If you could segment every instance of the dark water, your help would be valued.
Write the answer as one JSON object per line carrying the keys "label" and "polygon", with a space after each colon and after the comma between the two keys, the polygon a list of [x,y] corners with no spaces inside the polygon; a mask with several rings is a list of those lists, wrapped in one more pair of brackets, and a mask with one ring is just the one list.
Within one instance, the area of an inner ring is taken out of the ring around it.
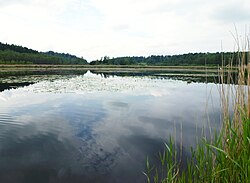
{"label": "dark water", "polygon": [[64,74],[60,73],[40,74],[36,73],[22,74],[8,74],[0,77],[0,183],[26,183],[97,182],[143,182],[147,181],[142,173],[145,169],[146,156],[156,162],[158,152],[164,148],[164,142],[168,142],[170,135],[176,136],[177,141],[183,148],[183,158],[188,157],[190,146],[195,144],[202,131],[209,132],[209,128],[219,128],[220,111],[218,85],[211,83],[207,84],[202,82],[195,83],[184,77],[172,79],[161,74],[146,74],[118,76],[114,74],[94,74],[89,72],[76,74],[68,73]]}

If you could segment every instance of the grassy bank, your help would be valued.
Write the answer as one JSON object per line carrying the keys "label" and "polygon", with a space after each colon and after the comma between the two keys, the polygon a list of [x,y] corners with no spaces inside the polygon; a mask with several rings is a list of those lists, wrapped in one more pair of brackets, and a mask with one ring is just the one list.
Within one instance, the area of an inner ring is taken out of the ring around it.
{"label": "grassy bank", "polygon": [[[172,140],[167,144],[164,152],[159,153],[159,158],[160,166],[158,167],[149,164],[150,160],[147,160],[146,169],[144,172],[148,182],[172,182],[202,182],[211,183],[209,182],[222,183],[226,182],[233,183],[235,182],[250,183],[250,61],[249,57],[250,53],[245,52],[243,53],[239,51],[236,55],[239,63],[238,68],[237,82],[233,85],[229,84],[233,80],[235,80],[234,76],[229,77],[225,77],[225,73],[222,66],[220,73],[221,86],[220,84],[219,86],[221,97],[223,124],[221,130],[209,138],[205,137],[199,142],[195,148],[191,148],[191,157],[184,166],[181,158],[181,149],[176,148],[175,142]],[[230,76],[230,68],[227,72]]]}

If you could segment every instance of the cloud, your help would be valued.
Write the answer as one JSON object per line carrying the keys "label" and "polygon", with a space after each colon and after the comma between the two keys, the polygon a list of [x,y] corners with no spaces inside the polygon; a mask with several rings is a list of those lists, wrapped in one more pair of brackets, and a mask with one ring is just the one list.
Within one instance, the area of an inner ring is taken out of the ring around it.
{"label": "cloud", "polygon": [[105,55],[112,57],[132,55],[169,54],[192,52],[220,51],[221,41],[225,42],[226,48],[224,49],[229,51],[234,46],[229,42],[232,38],[229,31],[234,29],[233,23],[241,23],[237,26],[245,26],[249,18],[249,6],[246,0],[234,0],[222,1],[212,0],[208,1],[200,0],[192,0],[188,1],[182,0],[123,0],[119,1],[113,0],[46,0],[42,1],[38,0],[4,1],[0,0],[1,18],[0,41],[22,45],[43,51],[53,50],[60,52],[69,52],[76,55],[81,56],[89,60],[99,59]]}
{"label": "cloud", "polygon": [[12,4],[27,4],[32,1],[28,0],[7,0],[9,1],[4,0],[0,0],[0,7],[8,6]]}
{"label": "cloud", "polygon": [[230,3],[219,7],[215,10],[213,15],[215,20],[226,23],[230,23],[234,22],[235,23],[244,22],[249,23],[250,17],[250,7],[249,3],[245,3],[241,1],[241,2]]}
{"label": "cloud", "polygon": [[124,31],[129,29],[131,27],[127,24],[122,24],[118,25],[114,25],[113,28],[114,31]]}

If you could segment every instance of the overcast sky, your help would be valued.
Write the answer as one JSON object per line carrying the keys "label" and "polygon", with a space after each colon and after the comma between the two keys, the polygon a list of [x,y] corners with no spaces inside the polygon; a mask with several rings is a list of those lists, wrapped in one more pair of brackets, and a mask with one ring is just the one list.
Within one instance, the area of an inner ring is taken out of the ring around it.
{"label": "overcast sky", "polygon": [[168,55],[195,52],[212,52],[221,51],[221,47],[226,51],[233,51],[234,47],[234,40],[231,32],[235,33],[234,24],[235,24],[240,35],[245,33],[249,33],[250,19],[250,5],[249,0],[0,0],[0,42],[20,45],[35,49],[39,51],[46,51],[50,50],[74,54],[83,57],[89,61],[100,58],[106,55],[111,57],[128,56]]}

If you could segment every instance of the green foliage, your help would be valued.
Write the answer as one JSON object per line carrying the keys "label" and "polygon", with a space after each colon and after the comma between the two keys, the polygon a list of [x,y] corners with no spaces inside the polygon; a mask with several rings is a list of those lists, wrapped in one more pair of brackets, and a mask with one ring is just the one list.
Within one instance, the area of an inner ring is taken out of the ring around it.
{"label": "green foliage", "polygon": [[[159,154],[159,161],[162,167],[147,166],[147,170],[151,170],[145,173],[148,182],[160,183],[180,183],[189,182],[222,183],[226,182],[231,183],[237,182],[244,183],[250,183],[250,97],[250,62],[249,55],[244,52],[239,52],[238,55],[239,62],[238,69],[239,78],[238,76],[238,84],[234,85],[234,89],[229,87],[233,85],[226,85],[227,81],[223,80],[221,87],[221,95],[223,114],[223,125],[220,132],[215,132],[214,137],[210,140],[203,138],[201,142],[198,143],[195,149],[191,148],[191,157],[187,163],[187,166],[183,169],[181,169],[181,159],[177,158],[178,149],[172,147],[176,147],[171,139],[167,147],[167,144],[164,152]],[[232,101],[233,114],[229,114],[230,103],[229,99],[233,100]],[[224,78],[223,71],[221,78]],[[248,92],[246,89],[248,86]],[[247,80],[246,75],[248,75]]]}
{"label": "green foliage", "polygon": [[13,45],[5,44],[4,44],[0,42],[0,50],[2,51],[11,50],[15,52],[24,53],[37,53],[39,52],[31,49],[29,49],[25,47],[19,46],[12,44]]}
{"label": "green foliage", "polygon": [[25,47],[13,45],[4,44],[0,43],[0,64],[87,64],[86,60],[82,58],[79,58],[73,55],[62,53],[58,53],[50,51],[45,53],[36,51]]}
{"label": "green foliage", "polygon": [[[179,55],[175,55],[169,56],[170,55],[162,56],[163,55],[158,56],[154,55],[147,57],[124,57],[112,58],[104,57],[104,58],[100,60],[93,61],[89,64],[94,65],[147,65],[168,66],[174,66],[195,65],[220,65],[222,57],[226,60],[230,60],[233,53],[222,53],[216,52],[218,53],[191,53]],[[237,60],[233,58],[233,63],[236,64]],[[230,63],[228,62],[229,63],[224,63],[226,64]]]}
{"label": "green foliage", "polygon": [[176,158],[177,150],[174,146],[173,140],[172,142],[171,140],[168,146],[167,144],[164,152],[159,154],[159,160],[162,167],[149,166],[149,160],[147,159],[146,173],[144,172],[147,178],[148,183],[152,182],[157,183],[171,183],[175,182],[179,183],[190,182],[206,182],[208,183],[213,182],[217,183],[232,182],[236,182],[249,183],[250,181],[250,120],[246,119],[244,122],[244,130],[242,136],[240,136],[236,129],[231,129],[233,136],[228,136],[225,142],[223,136],[224,134],[222,133],[212,141],[204,139],[201,143],[197,145],[196,149],[191,148],[192,156],[187,165],[186,169],[181,171],[180,168],[181,160]]}

